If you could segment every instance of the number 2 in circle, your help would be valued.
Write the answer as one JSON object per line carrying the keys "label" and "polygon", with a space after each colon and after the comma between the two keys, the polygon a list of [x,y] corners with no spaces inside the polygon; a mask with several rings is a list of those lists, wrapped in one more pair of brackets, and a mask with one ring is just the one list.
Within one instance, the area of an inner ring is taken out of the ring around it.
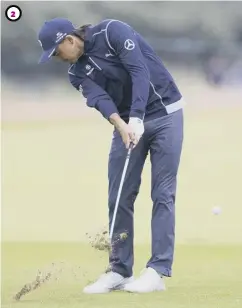
{"label": "number 2 in circle", "polygon": [[20,20],[20,19],[22,16],[22,11],[20,7],[16,5],[11,5],[7,7],[5,11],[5,17],[6,17],[8,21],[12,22],[16,22],[16,21]]}

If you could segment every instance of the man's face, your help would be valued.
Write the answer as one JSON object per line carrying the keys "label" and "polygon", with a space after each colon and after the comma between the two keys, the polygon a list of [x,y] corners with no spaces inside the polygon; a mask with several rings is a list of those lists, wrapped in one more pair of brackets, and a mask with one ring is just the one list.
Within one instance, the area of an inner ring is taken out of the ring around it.
{"label": "man's face", "polygon": [[84,48],[84,44],[82,41],[75,37],[70,35],[68,35],[58,46],[53,56],[56,57],[65,62],[74,63],[76,63],[79,57],[83,54]]}

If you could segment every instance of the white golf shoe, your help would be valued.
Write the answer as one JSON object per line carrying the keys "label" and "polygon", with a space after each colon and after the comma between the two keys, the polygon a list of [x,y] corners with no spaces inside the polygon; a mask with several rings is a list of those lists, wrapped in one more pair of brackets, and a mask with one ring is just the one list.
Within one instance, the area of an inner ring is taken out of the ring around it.
{"label": "white golf shoe", "polygon": [[137,279],[132,282],[125,284],[123,290],[128,292],[137,293],[146,293],[158,291],[165,291],[166,289],[165,285],[164,280],[153,268],[148,267],[141,272],[141,276]]}
{"label": "white golf shoe", "polygon": [[101,294],[110,292],[116,290],[121,290],[124,288],[125,284],[130,282],[133,281],[133,277],[127,278],[125,278],[121,275],[117,273],[113,272],[107,272],[109,273],[102,274],[99,279],[95,282],[87,286],[83,289],[83,292],[89,294]]}

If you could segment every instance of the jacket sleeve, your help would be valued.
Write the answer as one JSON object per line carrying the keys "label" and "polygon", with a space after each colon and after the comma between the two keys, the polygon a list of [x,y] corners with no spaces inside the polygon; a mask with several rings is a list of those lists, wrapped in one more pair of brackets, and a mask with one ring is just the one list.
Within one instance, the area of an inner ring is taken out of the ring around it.
{"label": "jacket sleeve", "polygon": [[100,112],[103,116],[105,118],[108,120],[113,113],[117,113],[118,115],[118,111],[116,106],[109,95],[99,86],[90,79],[89,78],[73,76],[74,75],[69,75],[69,78],[72,85],[80,92],[81,92],[84,97],[87,101],[86,103],[88,107],[94,108]]}
{"label": "jacket sleeve", "polygon": [[150,75],[142,53],[136,38],[136,34],[132,28],[126,24],[120,21],[112,20],[107,26],[106,35],[106,39],[110,49],[118,56],[123,65],[129,73],[132,79],[132,102],[130,114],[130,117],[138,117],[143,120],[144,116],[149,95],[150,83]]}

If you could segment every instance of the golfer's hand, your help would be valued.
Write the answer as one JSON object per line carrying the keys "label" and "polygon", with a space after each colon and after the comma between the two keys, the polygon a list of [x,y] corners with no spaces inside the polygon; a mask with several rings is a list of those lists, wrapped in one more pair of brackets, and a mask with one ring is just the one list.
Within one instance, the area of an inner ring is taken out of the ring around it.
{"label": "golfer's hand", "polygon": [[109,119],[110,121],[115,127],[119,132],[121,136],[122,140],[126,147],[128,149],[132,141],[133,142],[135,139],[135,134],[132,129],[131,126],[126,123],[116,114],[112,114]]}
{"label": "golfer's hand", "polygon": [[123,121],[123,122],[118,125],[117,128],[127,149],[129,148],[130,144],[134,142],[135,136],[134,132],[133,132],[131,127]]}
{"label": "golfer's hand", "polygon": [[128,124],[132,133],[132,141],[134,145],[134,148],[137,145],[144,132],[144,125],[142,120],[138,118],[132,117],[129,120],[129,124]]}

